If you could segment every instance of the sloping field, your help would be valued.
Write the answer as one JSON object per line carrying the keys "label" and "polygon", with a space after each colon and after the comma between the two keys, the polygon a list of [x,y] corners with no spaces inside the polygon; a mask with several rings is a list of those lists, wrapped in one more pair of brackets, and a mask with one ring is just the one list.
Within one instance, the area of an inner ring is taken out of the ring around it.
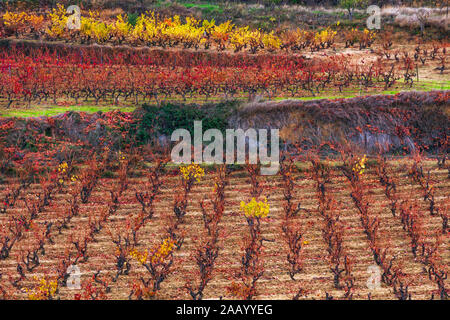
{"label": "sloping field", "polygon": [[[264,249],[261,258],[264,262],[265,273],[257,282],[255,299],[291,299],[301,289],[305,291],[298,298],[325,299],[327,294],[335,299],[343,299],[345,290],[335,288],[323,232],[325,221],[318,210],[318,200],[315,181],[309,177],[311,170],[309,163],[298,163],[299,172],[295,174],[294,200],[299,201],[302,209],[293,221],[303,229],[303,268],[292,281],[288,273],[289,267],[286,257],[289,251],[281,229],[284,214],[282,176],[259,177],[264,189],[262,195],[266,197],[271,208],[268,217],[261,220]],[[0,260],[1,287],[14,298],[26,299],[28,294],[18,288],[33,288],[44,275],[53,280],[58,276],[58,266],[71,254],[73,258],[78,253],[73,243],[88,231],[90,220],[112,205],[109,189],[117,188],[119,181],[115,173],[111,177],[99,179],[87,203],[80,203],[79,214],[73,217],[65,228],[57,229],[70,206],[69,201],[72,182],[55,191],[54,195],[34,220],[31,227],[12,248],[8,258]],[[111,289],[104,293],[108,299],[128,299],[134,281],[149,277],[148,271],[135,259],[130,259],[131,268],[128,275],[120,274],[116,282],[111,281],[116,275],[116,246],[112,241],[109,230],[125,229],[128,219],[137,218],[142,208],[136,197],[136,191],[145,191],[147,178],[141,168],[132,170],[127,188],[118,198],[116,211],[109,212],[101,229],[93,235],[87,246],[87,260],[76,263],[82,272],[82,282],[87,281],[98,271]],[[375,169],[371,167],[360,177],[365,191],[364,197],[369,203],[369,215],[379,218],[380,223],[377,234],[381,246],[388,249],[387,257],[395,257],[394,266],[401,268],[412,299],[440,298],[437,281],[428,275],[429,266],[420,257],[414,258],[411,248],[411,237],[403,227],[402,220],[398,213],[393,217],[390,208],[390,201],[386,196]],[[231,172],[225,192],[225,211],[219,223],[220,233],[218,242],[220,250],[213,269],[212,278],[204,290],[204,299],[233,298],[228,288],[234,280],[234,274],[242,268],[243,240],[249,231],[245,217],[239,209],[240,201],[250,201],[251,182],[246,170]],[[328,191],[335,199],[337,212],[343,225],[343,249],[353,262],[352,274],[354,281],[352,292],[355,299],[397,299],[392,286],[382,282],[379,289],[368,290],[369,267],[376,264],[357,209],[350,195],[352,191],[348,179],[333,165]],[[188,197],[187,213],[176,232],[185,236],[181,248],[174,251],[174,261],[167,278],[161,284],[161,288],[154,297],[161,299],[190,299],[188,292],[184,287],[188,280],[198,281],[198,267],[193,256],[198,236],[205,231],[200,205],[201,200],[210,195],[214,185],[214,171],[207,173],[200,182],[195,183]],[[429,213],[429,204],[423,197],[423,189],[408,176],[409,161],[401,160],[387,163],[392,176],[397,182],[397,193],[399,201],[408,200],[418,205],[422,226],[426,233],[425,243],[434,244],[436,236],[441,236],[438,250],[441,267],[448,268],[450,261],[448,229],[443,229],[441,216]],[[154,216],[139,230],[136,250],[153,249],[167,236],[167,227],[175,216],[173,206],[180,182],[176,169],[165,173],[160,194],[156,197]],[[436,208],[445,214],[448,209],[450,185],[447,169],[438,168],[435,162],[427,161],[423,170],[430,170]],[[20,278],[17,257],[36,245],[35,231],[53,221],[43,249],[38,251],[39,263],[31,272],[27,270],[24,263],[20,262],[26,277],[16,282],[17,289],[12,286],[12,281]],[[42,184],[32,184],[22,191],[15,205],[0,215],[0,224],[5,234],[10,219],[29,214],[22,197],[29,199],[43,193]],[[79,290],[70,290],[59,283],[55,297],[72,300]],[[0,185],[0,199],[4,199],[8,192],[17,185],[11,180]],[[448,290],[450,280],[445,279],[443,283]]]}

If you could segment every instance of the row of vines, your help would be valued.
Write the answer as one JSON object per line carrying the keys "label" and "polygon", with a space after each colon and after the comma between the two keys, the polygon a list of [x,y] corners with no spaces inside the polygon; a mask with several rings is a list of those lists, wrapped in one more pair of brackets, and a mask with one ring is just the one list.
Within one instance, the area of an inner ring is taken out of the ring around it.
{"label": "row of vines", "polygon": [[[422,264],[429,280],[436,289],[426,293],[429,298],[447,299],[449,291],[447,281],[448,269],[445,245],[448,241],[448,199],[438,199],[434,187],[439,182],[417,173],[424,169],[418,156],[401,178],[411,180],[399,182],[399,177],[382,157],[370,164],[367,156],[359,157],[350,152],[342,152],[342,165],[334,166],[310,152],[306,157],[307,171],[299,174],[295,159],[287,157],[282,162],[276,186],[258,176],[260,165],[244,165],[247,187],[241,191],[240,207],[230,209],[226,190],[233,172],[224,164],[208,171],[195,164],[169,169],[167,159],[152,157],[152,166],[147,168],[139,165],[144,159],[134,153],[113,153],[107,149],[81,166],[64,161],[45,174],[19,176],[2,195],[0,248],[2,268],[0,275],[0,295],[6,299],[22,296],[32,299],[109,299],[118,289],[115,285],[121,281],[128,283],[128,299],[157,299],[164,290],[166,281],[182,270],[180,263],[190,261],[195,267],[178,289],[194,299],[203,299],[209,284],[224,271],[228,276],[226,296],[244,299],[258,298],[267,282],[268,247],[276,242],[284,262],[277,261],[299,292],[291,297],[296,299],[306,296],[304,274],[310,261],[308,234],[310,228],[320,228],[325,251],[322,256],[328,271],[334,293],[323,292],[325,299],[352,299],[361,288],[357,260],[345,240],[350,221],[343,220],[340,211],[341,204],[332,190],[335,177],[346,177],[350,187],[348,196],[353,203],[374,262],[381,269],[380,280],[399,299],[414,299],[414,284],[409,273],[403,264],[408,258],[393,254],[395,243],[386,240],[381,226],[386,219],[374,213],[373,199],[370,179],[379,179],[377,188],[383,191],[388,203],[386,208],[407,233],[415,263]],[[229,215],[241,217],[244,234],[240,234],[241,257],[233,266],[225,267],[218,263],[220,255],[227,251],[223,241],[233,234],[225,222]],[[113,262],[114,271],[104,272],[100,266],[90,271],[91,277],[85,277],[77,292],[66,290],[72,279],[71,271],[74,266],[85,266],[97,256]],[[201,223],[196,234],[186,234],[186,218],[193,214],[191,197],[197,188],[205,188],[211,190],[203,194],[199,203]],[[176,182],[171,188],[172,205],[163,216],[156,208],[169,181]],[[305,208],[305,198],[298,198],[300,183],[310,183],[317,206]],[[419,186],[416,196],[407,199],[398,190],[399,184],[415,184]],[[150,243],[145,234],[147,226],[160,224],[159,232]],[[129,202],[131,193],[137,206],[125,217],[119,210]],[[278,236],[267,234],[266,227],[280,218]],[[99,206],[91,201],[96,189],[108,195]],[[272,192],[280,194],[280,215],[275,214]],[[109,244],[98,253],[95,243],[105,236]],[[300,218],[303,214],[316,216],[318,226]],[[434,224],[432,230],[424,224],[432,218],[441,221],[441,226]],[[137,186],[134,176],[138,166],[143,173]],[[105,174],[114,168],[115,179],[104,179]],[[58,243],[58,256],[51,255]],[[442,170],[441,162],[432,170]],[[429,207],[428,213],[421,209]],[[48,211],[53,215],[49,220]],[[77,218],[77,226],[72,225]]]}

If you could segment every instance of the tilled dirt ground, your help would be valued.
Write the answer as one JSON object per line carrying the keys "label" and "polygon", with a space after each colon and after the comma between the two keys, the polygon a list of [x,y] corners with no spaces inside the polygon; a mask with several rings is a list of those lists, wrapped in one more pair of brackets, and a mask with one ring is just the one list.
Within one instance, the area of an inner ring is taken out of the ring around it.
{"label": "tilled dirt ground", "polygon": [[[333,275],[330,270],[327,249],[322,233],[324,220],[317,210],[318,202],[314,182],[306,177],[310,165],[304,164],[304,171],[296,175],[295,199],[300,201],[303,211],[294,219],[303,227],[305,243],[304,269],[293,280],[289,277],[287,258],[288,248],[282,236],[283,196],[280,176],[260,177],[266,187],[262,195],[267,197],[270,208],[269,217],[262,222],[262,235],[271,241],[265,242],[263,259],[265,266],[264,276],[257,283],[257,299],[290,299],[302,288],[305,293],[300,299],[325,299],[327,293],[337,299],[343,298],[344,292],[333,287]],[[234,273],[239,270],[243,251],[243,238],[248,232],[246,221],[239,209],[240,200],[250,201],[250,181],[246,171],[236,171],[231,174],[225,197],[225,213],[220,223],[221,233],[219,240],[220,250],[214,269],[212,279],[204,291],[204,299],[233,298],[226,288],[232,283]],[[424,266],[411,252],[410,237],[403,228],[400,217],[391,215],[388,200],[374,170],[370,169],[364,174],[363,183],[368,186],[366,196],[370,204],[370,214],[380,219],[379,235],[383,246],[388,248],[389,255],[397,257],[395,262],[406,275],[412,299],[430,299],[433,294],[437,298],[437,284],[429,278]],[[108,218],[105,226],[88,245],[88,261],[77,264],[82,273],[82,281],[86,280],[99,270],[108,281],[112,291],[105,296],[109,299],[128,299],[133,280],[148,276],[148,272],[136,261],[132,260],[130,275],[120,275],[116,283],[110,280],[116,274],[115,247],[107,230],[117,225],[123,227],[127,217],[136,216],[142,209],[135,196],[136,190],[143,190],[144,178],[132,177],[128,187],[119,200],[120,205],[116,213]],[[344,250],[354,260],[353,275],[355,279],[353,299],[367,299],[370,293],[371,299],[396,299],[392,288],[384,283],[377,289],[371,290],[366,286],[369,275],[368,268],[375,263],[356,208],[350,196],[350,184],[341,172],[335,168],[332,177],[331,192],[337,201],[338,208],[344,227]],[[196,238],[204,229],[199,202],[212,191],[214,173],[207,173],[200,183],[195,185],[189,197],[187,213],[181,227],[185,239],[181,249],[176,251],[171,273],[161,286],[156,299],[190,299],[189,293],[183,288],[187,281],[197,279],[197,266],[193,257]],[[20,282],[21,287],[31,287],[39,282],[32,277],[55,276],[56,267],[69,251],[75,252],[70,236],[87,229],[89,214],[106,208],[110,196],[107,190],[117,184],[117,178],[102,178],[90,198],[89,203],[81,205],[80,212],[60,234],[53,230],[53,243],[45,243],[45,255],[40,255],[40,265],[32,272],[26,272],[27,278]],[[440,217],[430,215],[421,188],[408,177],[405,160],[388,163],[399,182],[398,193],[400,199],[414,201],[420,205],[423,221],[432,244],[437,235],[441,234],[440,255],[444,266],[450,266],[449,234],[442,235]],[[173,200],[179,180],[178,176],[167,176],[156,202],[155,215],[139,232],[139,250],[155,248],[165,238],[169,217],[173,216]],[[427,162],[425,168],[430,171],[435,187],[436,204],[442,210],[447,210],[450,198],[450,183],[447,170],[439,169],[434,162]],[[33,228],[13,247],[9,258],[0,261],[1,285],[11,288],[7,275],[17,278],[17,255],[34,241]],[[59,220],[67,207],[68,194],[61,190],[36,220],[35,224],[42,225],[46,222]],[[10,217],[16,217],[26,210],[23,201],[19,200],[15,206],[0,216],[0,225],[3,229]],[[72,299],[79,291],[61,287],[57,296],[63,299]],[[41,191],[40,185],[32,184],[22,195],[29,197]],[[8,188],[15,184],[12,180],[7,184],[0,185],[0,199],[4,198]],[[27,299],[27,294],[16,289],[14,299]],[[446,287],[450,287],[450,280],[445,280]]]}

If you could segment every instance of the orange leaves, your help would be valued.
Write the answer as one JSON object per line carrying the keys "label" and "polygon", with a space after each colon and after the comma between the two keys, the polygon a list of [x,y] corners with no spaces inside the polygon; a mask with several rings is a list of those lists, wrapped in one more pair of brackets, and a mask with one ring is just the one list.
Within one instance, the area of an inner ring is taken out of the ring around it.
{"label": "orange leaves", "polygon": [[[74,32],[66,27],[68,16],[63,5],[59,5],[46,17],[23,13],[5,13],[3,19],[7,27],[13,28],[17,36],[32,31],[43,34],[44,28],[49,37],[54,40],[67,39],[74,41],[103,43],[104,42],[138,44],[166,47],[182,46],[186,48],[199,48],[201,44],[206,49],[210,49],[214,45],[219,52],[230,48],[236,52],[247,50],[253,54],[262,48],[268,52],[275,52],[283,49],[295,51],[303,49],[309,46],[312,51],[328,48],[333,45],[337,32],[330,27],[318,32],[303,30],[287,30],[280,32],[271,31],[267,32],[257,29],[252,29],[248,26],[237,27],[229,20],[217,25],[215,20],[198,20],[193,17],[187,17],[182,20],[179,15],[163,18],[154,12],[145,12],[138,17],[134,25],[129,24],[127,16],[118,15],[113,22],[101,19],[98,13],[89,11],[88,16],[81,15],[80,22],[80,30]],[[374,33],[368,30],[360,31],[353,28],[351,41],[359,39],[361,47],[370,46],[374,38]],[[43,25],[50,25],[46,30]]]}
{"label": "orange leaves", "polygon": [[3,14],[2,18],[4,23],[7,28],[17,36],[20,34],[25,33],[36,32],[40,32],[44,24],[44,17],[39,15],[31,14],[24,12],[16,13],[7,11],[7,12]]}
{"label": "orange leaves", "polygon": [[[375,32],[371,30],[365,29],[361,31],[356,28],[351,29],[344,32],[345,45],[346,49],[347,47],[351,47],[353,46],[355,42],[359,42],[359,45],[360,49],[370,47],[375,40],[376,36]],[[388,42],[391,40],[386,40],[385,48],[388,49],[392,44],[392,42]],[[390,45],[388,44],[391,43]]]}
{"label": "orange leaves", "polygon": [[57,281],[47,278],[49,277],[44,277],[39,279],[37,276],[33,278],[39,282],[39,284],[35,286],[35,288],[31,290],[27,289],[25,290],[28,294],[28,299],[31,300],[52,300],[58,288],[58,284]]}
{"label": "orange leaves", "polygon": [[142,280],[135,280],[132,284],[132,291],[129,297],[134,296],[139,300],[150,299],[154,297],[156,293],[149,287],[145,285],[146,284],[140,281]]}
{"label": "orange leaves", "polygon": [[227,289],[231,295],[241,300],[247,300],[252,298],[255,294],[255,288],[253,287],[248,287],[239,283],[237,283],[233,281],[230,286],[227,287]]}

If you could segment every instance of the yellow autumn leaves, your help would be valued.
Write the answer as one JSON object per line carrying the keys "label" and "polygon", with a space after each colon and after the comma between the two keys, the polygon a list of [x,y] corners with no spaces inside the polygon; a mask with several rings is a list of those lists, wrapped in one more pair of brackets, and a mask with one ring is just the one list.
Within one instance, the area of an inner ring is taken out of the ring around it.
{"label": "yellow autumn leaves", "polygon": [[58,172],[62,174],[66,173],[68,168],[68,166],[67,162],[62,162],[58,167]]}
{"label": "yellow autumn leaves", "polygon": [[371,45],[375,39],[376,35],[375,31],[366,29],[360,30],[356,28],[352,28],[352,29],[345,31],[344,32],[344,38],[346,46],[347,47],[353,46],[354,42],[359,42],[361,48],[367,47]]}
{"label": "yellow autumn leaves", "polygon": [[25,12],[15,13],[7,11],[2,17],[5,25],[19,32],[23,30],[28,28],[32,31],[37,31],[42,28],[44,21],[44,17],[39,15],[29,14]]}
{"label": "yellow autumn leaves", "polygon": [[175,247],[176,242],[172,238],[168,237],[169,238],[164,239],[162,244],[158,247],[150,252],[147,250],[141,252],[136,249],[134,249],[130,252],[130,256],[138,261],[142,264],[146,264],[149,256],[150,256],[151,263],[154,264],[163,263],[166,258],[172,253]]}
{"label": "yellow autumn leaves", "polygon": [[[258,201],[253,197],[250,202],[246,203],[242,200],[240,204],[240,209],[244,214],[247,218],[254,217],[259,218],[263,218],[267,217],[270,209],[270,205],[268,203],[265,197],[262,201]],[[198,164],[194,163],[189,165],[180,167],[180,171],[182,178],[186,181],[195,181],[199,182],[204,175],[205,175],[205,171]],[[215,191],[217,187],[217,183],[216,183],[213,190]]]}
{"label": "yellow autumn leaves", "polygon": [[81,17],[80,20],[81,27],[80,28],[80,33],[82,37],[86,38],[85,40],[93,39],[97,42],[101,43],[106,41],[110,39],[112,35],[115,30],[113,29],[116,24],[110,25],[105,23],[98,20],[98,14],[90,11],[88,17]]}
{"label": "yellow autumn leaves", "polygon": [[[57,167],[57,171],[60,175],[60,179],[59,177],[58,182],[63,185],[64,181],[63,177],[67,174],[69,169],[68,166],[67,162],[63,162]],[[72,174],[70,177],[70,181],[74,182],[80,179],[79,178],[77,175]]]}
{"label": "yellow autumn leaves", "polygon": [[337,32],[332,30],[331,29],[330,27],[326,28],[326,29],[316,33],[314,38],[316,46],[321,46],[322,48],[329,47],[334,43],[335,38],[337,34]]}
{"label": "yellow autumn leaves", "polygon": [[[116,36],[118,38],[126,36],[131,28],[131,25],[125,22],[123,17],[119,15],[116,21],[111,24],[106,23],[99,20],[99,14],[90,10],[87,17],[83,16],[80,17],[80,28],[79,33],[84,40],[92,39],[100,43],[109,40],[112,36]],[[69,31],[67,27],[68,17],[66,14],[66,10],[63,5],[58,4],[49,15],[50,19],[50,25],[46,32],[49,36],[59,38],[64,38]]]}
{"label": "yellow autumn leaves", "polygon": [[269,33],[265,33],[258,29],[256,30],[249,30],[249,26],[236,28],[231,32],[229,37],[231,46],[235,52],[240,51],[248,46],[249,46],[252,53],[254,53],[260,48],[264,48],[271,52],[281,48],[282,42],[280,38],[275,35],[273,31]]}
{"label": "yellow autumn leaves", "polygon": [[132,249],[134,250],[130,251],[129,255],[136,260],[142,264],[144,264],[147,262],[148,254],[149,254],[147,250],[142,252],[141,252],[136,249]]}
{"label": "yellow autumn leaves", "polygon": [[58,166],[57,170],[60,175],[60,179],[59,177],[58,182],[62,185],[64,182],[64,178],[63,180],[64,175],[66,175],[68,169],[68,165],[67,162],[63,162]]}
{"label": "yellow autumn leaves", "polygon": [[40,278],[34,277],[34,279],[39,281],[39,285],[35,288],[32,290],[25,288],[25,292],[27,292],[29,301],[30,300],[47,300],[52,298],[56,292],[58,288],[58,284],[56,280],[51,280],[44,278],[38,279]]}
{"label": "yellow autumn leaves", "polygon": [[205,175],[204,169],[202,168],[197,164],[194,163],[186,166],[181,166],[180,169],[179,169],[183,179],[186,181],[195,181],[200,182],[201,178]]}
{"label": "yellow autumn leaves", "polygon": [[267,199],[265,197],[263,201],[257,201],[254,197],[250,202],[246,203],[243,201],[241,201],[240,206],[241,211],[242,211],[247,218],[253,218],[251,217],[259,218],[263,218],[267,217],[270,209],[270,205],[267,203]]}
{"label": "yellow autumn leaves", "polygon": [[[144,12],[131,24],[127,15],[119,15],[111,21],[102,20],[98,12],[90,11],[80,18],[80,30],[69,30],[67,24],[69,17],[64,6],[60,4],[49,13],[49,19],[32,14],[7,12],[3,15],[3,19],[7,25],[18,28],[22,26],[30,26],[35,31],[39,30],[45,32],[48,36],[61,39],[69,39],[75,37],[83,41],[94,41],[98,43],[109,41],[117,43],[145,44],[154,46],[171,47],[182,44],[185,48],[198,48],[203,45],[206,50],[214,44],[218,50],[232,49],[237,52],[247,48],[254,54],[260,49],[264,49],[270,52],[286,48],[300,48],[310,45],[317,49],[330,47],[334,42],[337,32],[330,27],[320,31],[288,30],[277,32],[265,32],[260,29],[250,29],[249,26],[237,27],[230,20],[217,25],[214,19],[201,20],[188,16],[183,23],[179,15],[167,18],[163,18],[151,11]],[[374,33],[364,30],[361,36],[373,41]]]}
{"label": "yellow autumn leaves", "polygon": [[364,155],[363,157],[358,159],[356,163],[354,165],[352,169],[354,173],[361,175],[364,173],[366,166],[367,158],[365,154]]}

